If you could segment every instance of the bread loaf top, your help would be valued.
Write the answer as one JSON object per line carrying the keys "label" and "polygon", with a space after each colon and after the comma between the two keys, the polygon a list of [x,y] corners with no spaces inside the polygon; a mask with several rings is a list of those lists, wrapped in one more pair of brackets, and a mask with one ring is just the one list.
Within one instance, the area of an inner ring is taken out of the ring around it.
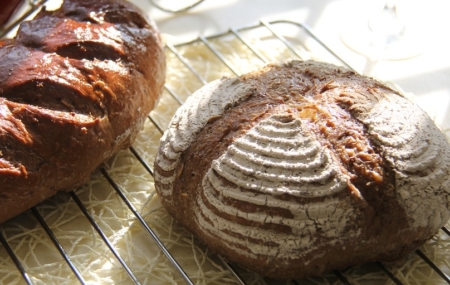
{"label": "bread loaf top", "polygon": [[161,93],[165,76],[165,59],[162,43],[155,25],[137,7],[126,1],[110,0],[93,1],[81,0],[66,0],[58,11],[41,11],[33,20],[22,23],[15,38],[0,44],[0,168],[0,222],[16,215],[61,190],[72,190],[86,182],[93,170],[119,150],[130,146]]}
{"label": "bread loaf top", "polygon": [[432,236],[450,218],[450,147],[445,137],[421,109],[397,92],[376,81],[340,67],[318,62],[292,61],[282,65],[270,65],[264,69],[235,78],[223,78],[211,83],[193,94],[177,112],[162,139],[155,165],[156,188],[169,212],[215,250],[229,258],[263,274],[275,277],[292,278],[337,269],[332,266],[346,266],[361,262],[395,258]]}

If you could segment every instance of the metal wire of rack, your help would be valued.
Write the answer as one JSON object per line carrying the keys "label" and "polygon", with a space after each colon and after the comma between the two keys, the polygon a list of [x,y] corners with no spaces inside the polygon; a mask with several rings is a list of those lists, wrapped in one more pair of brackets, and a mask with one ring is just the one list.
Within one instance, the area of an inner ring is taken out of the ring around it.
{"label": "metal wire of rack", "polygon": [[[0,277],[0,281],[19,284],[44,284],[43,275],[35,272],[35,268],[42,266],[51,272],[59,272],[66,267],[64,274],[55,273],[59,284],[90,284],[88,278],[89,268],[83,267],[73,253],[72,245],[78,242],[76,238],[68,241],[64,232],[53,226],[59,218],[47,213],[47,209],[52,207],[52,203],[63,203],[73,205],[81,212],[88,227],[80,227],[79,232],[92,230],[92,234],[96,234],[111,253],[111,264],[119,264],[105,273],[111,275],[120,269],[128,276],[119,284],[154,284],[154,280],[146,279],[142,273],[137,272],[135,264],[137,262],[119,247],[120,239],[114,239],[113,226],[105,227],[104,222],[98,220],[98,215],[103,209],[92,206],[85,197],[92,196],[93,186],[84,189],[58,194],[55,201],[36,206],[25,214],[25,218],[20,216],[0,226]],[[248,36],[262,31],[260,38],[271,39],[285,47],[292,57],[303,59],[310,56],[309,50],[322,54],[321,58],[349,67],[345,62],[328,47],[306,25],[288,21],[262,21],[254,25],[231,29],[227,32],[210,36],[200,36],[193,41],[176,44],[166,43],[166,52],[173,60],[177,60],[184,68],[192,80],[197,80],[199,87],[211,80],[195,67],[184,53],[184,48],[197,49],[199,44],[216,58],[217,62],[225,66],[232,76],[242,74],[241,67],[234,64],[226,52],[221,52],[215,43],[231,38],[250,51],[251,57],[257,58],[263,65],[273,60],[258,48]],[[122,182],[127,176],[114,168],[114,163],[104,165],[96,174],[111,190],[131,216],[126,220],[138,224],[142,232],[146,234],[159,249],[158,255],[165,256],[156,261],[166,260],[174,270],[172,284],[180,283],[191,284],[210,283],[198,277],[195,271],[187,270],[186,265],[194,262],[190,256],[182,256],[174,254],[173,245],[152,226],[141,205],[137,206],[133,196],[134,187],[124,187]],[[361,268],[335,271],[325,276],[307,280],[292,280],[285,283],[277,283],[272,280],[266,280],[247,272],[219,257],[215,257],[218,262],[215,266],[220,268],[221,272],[226,271],[224,279],[233,284],[410,284],[408,277],[393,266],[377,262],[370,265],[370,271],[377,271],[376,283],[371,279],[366,280],[360,276],[368,275],[367,271]],[[38,239],[43,238],[50,240],[60,256],[59,261],[41,265],[37,260],[31,265],[25,259],[22,248],[27,243],[29,235],[20,235],[24,228],[30,230]],[[152,166],[152,155],[146,154],[145,145],[133,146],[123,154],[125,160],[144,169],[147,183],[152,184],[153,171]],[[427,251],[421,248],[414,253],[412,258],[430,268],[435,281],[437,275],[443,283],[450,284],[448,265],[436,262]],[[167,124],[167,113],[160,115],[153,111],[148,118],[149,127],[142,132],[152,132],[161,135]],[[172,105],[182,104],[191,91],[185,88],[180,92],[168,82],[165,86],[165,96]],[[441,233],[446,244],[450,243],[450,231],[448,226],[443,228]],[[295,41],[283,34],[286,29],[295,30]],[[11,273],[10,269],[1,270],[5,264],[14,264],[17,273]],[[176,78],[184,74],[169,74]],[[43,231],[46,235],[37,235],[37,231]],[[92,246],[89,250],[96,250],[96,246]],[[208,250],[199,245],[200,250]],[[58,212],[57,216],[66,214]],[[169,219],[166,223],[174,223]],[[63,279],[71,280],[64,283]],[[212,275],[219,275],[213,271]]]}
{"label": "metal wire of rack", "polygon": [[42,8],[48,0],[27,0],[22,10],[22,11],[17,12],[19,13],[12,18],[5,26],[0,26],[0,39],[13,30],[19,24],[23,21],[28,18],[34,13]]}

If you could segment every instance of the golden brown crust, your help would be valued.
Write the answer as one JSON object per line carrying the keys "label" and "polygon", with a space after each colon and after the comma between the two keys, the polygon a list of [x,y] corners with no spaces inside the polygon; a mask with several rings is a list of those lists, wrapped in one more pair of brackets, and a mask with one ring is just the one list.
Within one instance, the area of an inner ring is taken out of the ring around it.
{"label": "golden brown crust", "polygon": [[0,222],[5,221],[61,190],[72,190],[86,182],[93,170],[119,150],[129,147],[142,126],[149,112],[153,109],[162,89],[165,75],[165,58],[158,32],[151,21],[145,18],[138,8],[124,1],[91,1],[73,0],[64,2],[60,9],[52,12],[43,11],[33,20],[22,24],[15,39],[0,47],[0,138]]}

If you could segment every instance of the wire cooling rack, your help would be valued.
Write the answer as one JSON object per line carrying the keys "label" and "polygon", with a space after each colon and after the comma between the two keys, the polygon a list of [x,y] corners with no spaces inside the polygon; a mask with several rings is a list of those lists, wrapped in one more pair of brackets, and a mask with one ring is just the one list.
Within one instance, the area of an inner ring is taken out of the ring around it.
{"label": "wire cooling rack", "polygon": [[304,25],[288,21],[262,21],[254,25],[231,29],[225,33],[209,36],[200,36],[193,41],[173,44],[167,39],[166,50],[168,65],[167,83],[159,105],[149,116],[145,126],[132,147],[119,153],[93,174],[90,182],[76,191],[61,193],[0,226],[0,284],[450,284],[449,272],[450,232],[448,224],[434,238],[401,261],[394,264],[373,263],[303,280],[293,280],[282,282],[266,279],[242,269],[211,253],[190,234],[174,222],[160,204],[153,186],[153,162],[159,139],[176,109],[197,89],[208,82],[224,75],[233,76],[259,68],[270,62],[284,60],[288,58],[319,59],[350,67]]}
{"label": "wire cooling rack", "polygon": [[4,26],[0,26],[0,39],[17,27],[17,25],[23,21],[28,18],[34,13],[42,8],[48,0],[27,0],[19,6],[17,11],[11,17]]}

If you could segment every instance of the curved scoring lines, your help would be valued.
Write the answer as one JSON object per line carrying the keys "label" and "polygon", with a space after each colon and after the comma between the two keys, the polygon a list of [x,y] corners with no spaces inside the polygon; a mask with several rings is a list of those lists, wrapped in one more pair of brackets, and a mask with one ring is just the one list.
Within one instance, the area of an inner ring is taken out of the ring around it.
{"label": "curved scoring lines", "polygon": [[228,149],[229,154],[237,160],[245,160],[255,166],[262,166],[274,168],[281,168],[278,170],[288,169],[305,170],[318,167],[324,163],[326,158],[320,148],[320,144],[310,136],[306,135],[302,135],[300,120],[295,120],[289,123],[281,124],[275,120],[268,120],[261,123],[247,133],[245,137],[239,139],[232,145]]}
{"label": "curved scoring lines", "polygon": [[404,172],[413,173],[421,171],[432,171],[441,159],[440,157],[441,149],[439,139],[434,135],[438,130],[426,114],[418,107],[407,99],[394,95],[388,99],[384,99],[378,102],[362,121],[367,124],[369,133],[375,137],[383,148],[387,156],[386,158],[391,161],[397,170]]}
{"label": "curved scoring lines", "polygon": [[[156,159],[158,166],[165,171],[174,171],[180,164],[181,155],[195,140],[198,134],[209,121],[211,119],[222,115],[226,108],[253,94],[253,87],[234,78],[223,78],[214,81],[204,86],[189,97],[183,105],[177,110],[170,123],[169,127],[165,132],[160,141],[160,147]],[[160,183],[165,184],[166,190],[161,194],[166,195],[171,195],[173,184],[176,174],[174,173],[167,175],[159,172],[158,167],[155,170],[155,176]]]}
{"label": "curved scoring lines", "polygon": [[380,141],[382,145],[395,148],[400,147],[416,138],[416,136],[421,134],[420,121],[424,115],[422,111],[409,101],[396,95],[392,95],[389,99],[382,99],[366,114],[360,119],[368,126],[368,130],[376,139]]}
{"label": "curved scoring lines", "polygon": [[[284,158],[281,155],[281,150],[269,159],[268,158],[267,154],[275,154],[274,152],[270,153],[269,151],[261,153],[255,152],[249,154],[251,144],[246,144],[241,142],[230,146],[228,150],[229,155],[231,155],[235,161],[240,161],[244,163],[250,163],[255,165],[255,168],[270,168],[274,172],[285,170],[302,170],[306,171],[313,168],[317,168],[323,165],[327,161],[327,156],[323,152],[319,152],[316,147],[313,153],[311,150],[311,154],[317,154],[310,159],[306,159],[306,163],[294,161],[304,158],[303,153],[289,151]],[[287,162],[286,157],[291,160]]]}
{"label": "curved scoring lines", "polygon": [[252,95],[253,93],[253,87],[234,78],[223,78],[212,82],[204,86],[187,99],[185,103],[179,108],[171,122],[170,129],[171,136],[170,141],[174,150],[178,152],[181,152],[187,149],[195,139],[197,135],[209,121],[212,118],[220,116],[224,113],[225,109]]}
{"label": "curved scoring lines", "polygon": [[[446,202],[438,195],[444,191],[449,191],[450,179],[449,169],[450,165],[450,150],[445,137],[438,129],[426,113],[409,100],[394,94],[387,94],[388,97],[377,102],[375,106],[365,114],[359,114],[361,121],[367,125],[369,134],[375,138],[374,143],[379,145],[382,149],[384,158],[395,171],[395,185],[398,196],[408,215],[412,227],[432,228],[436,230],[449,218],[441,215],[445,212]],[[429,216],[421,213],[430,213],[430,209],[436,213]]]}
{"label": "curved scoring lines", "polygon": [[[260,180],[264,183],[265,181],[277,184],[296,183],[322,183],[327,181],[333,177],[336,173],[336,167],[332,164],[332,160],[327,151],[319,152],[318,156],[318,161],[323,163],[299,163],[293,162],[289,163],[277,162],[272,157],[270,161],[259,164],[257,154],[250,154],[246,157],[244,152],[239,153],[235,152],[231,149],[228,149],[227,154],[218,161],[213,161],[213,168],[219,173],[224,172],[225,177],[234,173],[236,177],[246,178],[252,176]],[[259,158],[260,161],[269,159],[267,158]],[[314,158],[313,162],[317,161]]]}
{"label": "curved scoring lines", "polygon": [[[252,195],[252,193],[247,193],[239,191],[237,188],[232,190],[221,184],[217,183],[217,180],[212,182],[207,178],[203,182],[204,195],[209,205],[217,209],[222,213],[246,219],[246,220],[261,223],[259,224],[269,223],[282,225],[286,225],[294,229],[301,229],[305,227],[305,221],[308,216],[304,215],[303,219],[292,219],[277,215],[272,215],[261,211],[257,212],[246,212],[241,210],[237,207],[223,203],[222,199],[215,195],[216,190],[223,194],[228,198],[236,198],[243,202],[260,204],[264,200],[267,206],[282,208],[289,207],[295,207],[298,209],[291,209],[297,211],[298,213],[300,205],[291,202],[272,199],[268,196],[264,196]],[[201,199],[199,199],[199,203],[203,203]],[[212,212],[208,215],[215,215]]]}
{"label": "curved scoring lines", "polygon": [[[204,229],[202,234],[207,234],[215,239],[219,237],[227,242],[221,243],[225,246],[235,251],[238,245],[240,254],[255,257],[261,254],[269,256],[286,257],[294,257],[300,254],[305,254],[313,250],[311,246],[312,243],[310,239],[295,239],[291,234],[279,233],[272,231],[260,229],[256,230],[250,227],[231,222],[219,216],[215,216],[210,209],[200,202],[198,211],[194,211],[198,224]],[[207,215],[213,215],[215,218],[206,220]],[[238,236],[227,232],[240,234]],[[242,250],[243,247],[248,250]],[[300,248],[299,244],[303,245]],[[248,238],[243,238],[243,236]]]}
{"label": "curved scoring lines", "polygon": [[302,142],[305,141],[309,141],[312,139],[308,136],[299,136],[298,133],[302,128],[301,120],[295,120],[288,114],[279,114],[277,115],[272,115],[269,120],[264,120],[257,125],[253,131],[254,133],[256,129],[259,134],[266,136],[275,137],[279,139],[285,138],[291,141],[293,136],[294,136]]}
{"label": "curved scoring lines", "polygon": [[[226,153],[212,163],[212,167],[217,175],[241,187],[275,195],[285,193],[301,197],[320,197],[330,195],[344,188],[346,183],[339,169],[335,164],[329,152],[316,141],[313,136],[302,129],[300,119],[288,121],[290,136],[279,138],[278,134],[283,133],[281,128],[277,128],[280,122],[279,118],[273,116],[260,123],[229,147]],[[285,116],[290,119],[290,114]],[[277,130],[270,133],[271,129]]]}
{"label": "curved scoring lines", "polygon": [[[232,248],[236,245],[245,246],[251,253],[288,257],[307,253],[316,239],[311,237],[320,227],[323,231],[321,235],[329,237],[338,237],[344,228],[347,222],[353,214],[353,210],[349,203],[348,199],[343,199],[328,198],[319,202],[301,204],[294,201],[279,200],[276,196],[257,193],[250,191],[244,191],[238,187],[231,186],[215,175],[214,171],[210,169],[202,182],[202,186],[204,195],[197,198],[198,211],[195,211],[197,223],[203,228],[205,234],[207,233],[219,236],[228,241],[225,245]],[[224,203],[224,199],[230,199],[267,207],[289,210],[294,218],[287,218],[279,215],[267,214],[262,210],[254,212],[247,212],[242,204],[236,203],[228,204]],[[272,230],[259,228],[258,224],[277,224],[290,227],[291,233],[279,233]],[[238,222],[229,220],[226,215],[233,217],[238,217],[257,224],[247,225]],[[269,240],[271,245],[267,244]]]}
{"label": "curved scoring lines", "polygon": [[[286,141],[283,143],[280,139],[275,146],[270,144],[274,142],[268,138],[267,140],[263,137],[259,137],[251,132],[249,132],[245,140],[237,140],[234,145],[241,150],[249,152],[252,151],[261,155],[270,156],[275,158],[278,157],[287,157],[292,159],[299,158],[311,157],[320,151],[320,144],[316,141],[309,141],[303,144],[299,141],[295,142],[291,141]],[[290,151],[286,151],[287,148]],[[281,147],[283,145],[286,147]]]}
{"label": "curved scoring lines", "polygon": [[[203,183],[203,187],[207,204],[203,201],[202,196],[197,196],[197,202],[198,210],[194,211],[198,225],[203,229],[203,233],[215,236],[227,241],[224,245],[234,250],[236,246],[243,247],[249,250],[240,252],[246,255],[261,254],[280,257],[292,257],[308,253],[311,250],[315,240],[312,233],[316,232],[319,224],[331,229],[332,231],[327,230],[322,233],[329,237],[339,235],[341,229],[345,229],[345,224],[351,211],[349,206],[342,208],[342,201],[334,200],[328,200],[322,204],[312,205],[308,205],[309,209],[300,209],[301,215],[297,214],[294,219],[288,219],[280,216],[276,216],[259,213],[250,213],[244,212],[237,208],[223,203],[220,196],[216,196],[214,187],[210,184],[208,180],[204,178]],[[289,233],[284,233],[249,225],[241,224],[235,221],[231,221],[225,217],[216,214],[213,208],[222,213],[243,218],[250,221],[261,223],[271,223],[289,226],[293,231]],[[309,216],[315,217],[314,221],[310,220]],[[269,204],[278,202],[273,199]],[[335,211],[340,213],[334,216]],[[346,208],[348,213],[344,213]],[[307,210],[311,211],[306,213]]]}
{"label": "curved scoring lines", "polygon": [[[208,202],[220,211],[233,216],[243,217],[249,220],[260,222],[265,222],[276,223],[284,225],[288,225],[294,229],[302,229],[305,225],[305,219],[312,218],[318,223],[329,221],[338,208],[341,207],[343,202],[339,199],[330,198],[319,202],[309,202],[306,204],[302,204],[295,201],[280,200],[275,196],[257,193],[250,191],[243,191],[238,187],[231,187],[223,183],[223,181],[215,176],[213,171],[210,170],[202,183],[205,190],[205,196]],[[279,216],[268,216],[262,212],[252,213],[243,212],[229,205],[225,205],[222,201],[223,197],[256,205],[274,208],[281,208],[289,211],[293,214],[294,218],[292,219]]]}

